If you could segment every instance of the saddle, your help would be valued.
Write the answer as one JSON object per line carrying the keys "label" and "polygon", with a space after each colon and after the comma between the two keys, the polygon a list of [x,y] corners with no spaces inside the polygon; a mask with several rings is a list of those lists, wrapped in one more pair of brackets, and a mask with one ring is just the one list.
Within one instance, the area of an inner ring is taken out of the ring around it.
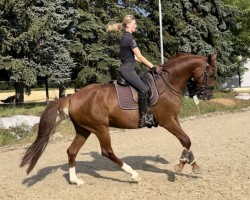
{"label": "saddle", "polygon": [[[113,82],[115,86],[118,100],[119,105],[121,109],[131,110],[132,109],[138,109],[138,93],[136,89],[129,85],[128,84],[122,77],[123,76],[119,75],[117,80]],[[144,73],[139,74],[139,76],[142,80],[149,88],[149,102],[148,106],[150,107],[156,104],[157,100],[158,100],[159,96],[154,79],[152,75],[148,72],[142,72]]]}

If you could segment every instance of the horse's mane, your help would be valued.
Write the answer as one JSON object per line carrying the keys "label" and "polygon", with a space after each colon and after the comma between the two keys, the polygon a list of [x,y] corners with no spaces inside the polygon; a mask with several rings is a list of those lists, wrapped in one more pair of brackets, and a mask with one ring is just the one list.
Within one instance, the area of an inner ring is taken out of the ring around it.
{"label": "horse's mane", "polygon": [[[190,59],[197,58],[202,58],[200,57],[206,58],[203,56],[193,54],[185,53],[179,53],[175,55],[171,58],[165,62],[164,62],[162,66],[164,71],[169,71],[167,70],[173,69],[177,70],[178,68],[181,69],[184,64],[185,63],[189,61]],[[180,67],[177,67],[178,66]]]}

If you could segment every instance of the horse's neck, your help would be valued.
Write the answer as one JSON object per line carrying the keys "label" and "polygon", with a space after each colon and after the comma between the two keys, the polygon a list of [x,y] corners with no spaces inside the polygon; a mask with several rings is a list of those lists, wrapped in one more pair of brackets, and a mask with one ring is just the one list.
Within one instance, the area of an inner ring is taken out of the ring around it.
{"label": "horse's neck", "polygon": [[182,62],[181,67],[180,65],[178,69],[176,68],[171,68],[169,71],[169,81],[171,85],[176,89],[174,90],[181,91],[185,88],[186,84],[186,83],[191,76],[194,70],[196,69],[197,65],[197,59],[190,59],[185,62]]}

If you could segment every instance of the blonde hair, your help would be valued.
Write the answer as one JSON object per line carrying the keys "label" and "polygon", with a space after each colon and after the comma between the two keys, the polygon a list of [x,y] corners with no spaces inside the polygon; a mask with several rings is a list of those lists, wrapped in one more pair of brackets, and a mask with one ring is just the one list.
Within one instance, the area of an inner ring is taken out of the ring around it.
{"label": "blonde hair", "polygon": [[128,15],[124,16],[122,23],[119,23],[109,24],[107,28],[107,31],[112,31],[117,32],[122,30],[126,30],[126,28],[127,24],[133,22],[131,21],[135,20],[135,17],[132,15]]}

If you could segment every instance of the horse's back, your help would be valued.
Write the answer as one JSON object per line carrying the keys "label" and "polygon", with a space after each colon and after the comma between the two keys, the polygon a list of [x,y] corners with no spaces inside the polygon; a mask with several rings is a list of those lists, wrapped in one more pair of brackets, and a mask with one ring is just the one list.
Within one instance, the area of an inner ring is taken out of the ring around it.
{"label": "horse's back", "polygon": [[116,92],[114,84],[91,84],[81,89],[71,96],[69,109],[70,119],[84,126],[91,126],[102,125],[115,127],[132,128],[137,128],[138,124],[138,110],[122,110],[119,106]]}
{"label": "horse's back", "polygon": [[108,119],[110,111],[112,107],[117,106],[116,94],[115,89],[113,84],[91,84],[81,89],[72,95],[71,95],[69,107],[69,113],[71,118],[76,120],[79,121],[83,121],[85,122],[93,120],[104,120],[106,124]]}
{"label": "horse's back", "polygon": [[77,107],[75,108],[81,107],[85,104],[88,104],[88,106],[96,105],[96,104],[104,106],[109,103],[109,99],[113,99],[115,96],[115,89],[113,84],[91,84],[81,89],[72,95],[70,101],[73,107]]}

